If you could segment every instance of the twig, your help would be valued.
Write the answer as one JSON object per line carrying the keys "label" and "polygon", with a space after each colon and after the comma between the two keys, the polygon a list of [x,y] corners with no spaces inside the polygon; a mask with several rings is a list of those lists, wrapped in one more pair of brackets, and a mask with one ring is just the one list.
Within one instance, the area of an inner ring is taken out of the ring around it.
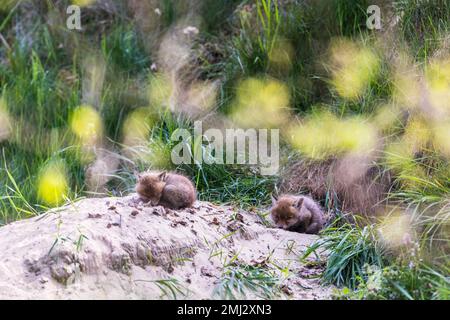
{"label": "twig", "polygon": [[0,40],[7,49],[9,51],[11,51],[11,47],[9,45],[6,40],[0,32]]}

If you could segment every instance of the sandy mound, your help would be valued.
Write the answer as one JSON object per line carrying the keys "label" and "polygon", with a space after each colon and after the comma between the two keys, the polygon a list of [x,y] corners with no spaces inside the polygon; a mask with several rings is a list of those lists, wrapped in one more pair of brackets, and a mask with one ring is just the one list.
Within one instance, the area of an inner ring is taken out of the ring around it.
{"label": "sandy mound", "polygon": [[[51,211],[42,216],[14,223],[0,228],[0,299],[156,299],[167,298],[205,299],[226,297],[221,287],[228,271],[243,268],[259,268],[276,277],[277,294],[273,298],[311,299],[328,297],[331,289],[320,286],[317,279],[310,279],[318,270],[300,264],[298,257],[305,248],[315,240],[315,236],[288,232],[264,226],[257,214],[238,211],[230,207],[218,207],[206,202],[197,202],[194,208],[176,211],[142,205],[135,194],[122,198],[84,199],[71,205]],[[259,298],[250,290],[244,290],[247,298]]]}

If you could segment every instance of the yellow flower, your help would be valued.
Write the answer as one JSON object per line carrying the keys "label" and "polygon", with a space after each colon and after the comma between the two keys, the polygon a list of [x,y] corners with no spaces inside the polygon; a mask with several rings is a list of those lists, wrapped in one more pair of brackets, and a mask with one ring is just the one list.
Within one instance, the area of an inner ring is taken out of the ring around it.
{"label": "yellow flower", "polygon": [[287,121],[289,114],[289,110],[290,95],[287,86],[283,83],[275,80],[251,78],[243,81],[239,86],[237,92],[237,97],[233,107],[231,118],[237,123],[243,126],[253,128],[269,128],[280,127]]}
{"label": "yellow flower", "polygon": [[159,74],[150,78],[150,82],[149,89],[149,97],[150,105],[154,108],[163,110],[170,107],[171,100],[175,92],[174,86],[169,76],[164,74]]}
{"label": "yellow flower", "polygon": [[397,248],[402,246],[406,246],[410,244],[414,241],[414,230],[412,226],[412,222],[410,217],[406,213],[402,212],[394,212],[387,215],[383,220],[378,227],[378,230],[382,240],[385,244],[391,248]]}
{"label": "yellow flower", "polygon": [[149,108],[142,107],[137,109],[130,113],[126,119],[124,123],[123,132],[123,136],[124,144],[127,146],[142,145],[148,140],[151,128],[152,120]]}
{"label": "yellow flower", "polygon": [[370,151],[375,147],[376,141],[376,131],[374,127],[366,123],[361,117],[355,117],[344,119],[339,119],[329,112],[325,112],[314,116],[308,119],[301,125],[294,127],[289,130],[289,136],[291,144],[305,155],[313,159],[324,159],[345,153],[365,153]]}
{"label": "yellow flower", "polygon": [[61,204],[67,197],[69,189],[67,178],[66,170],[64,164],[61,162],[53,162],[43,168],[39,177],[38,184],[38,196],[40,200],[47,204],[51,206],[55,206]]}
{"label": "yellow flower", "polygon": [[102,119],[99,114],[95,109],[87,105],[83,105],[76,108],[73,112],[71,116],[70,123],[71,128],[74,133],[80,140],[84,145],[94,145],[98,143],[102,137],[103,131]]}
{"label": "yellow flower", "polygon": [[95,0],[72,0],[72,4],[77,5],[81,7],[83,7],[91,5],[95,3],[97,1]]}
{"label": "yellow flower", "polygon": [[347,99],[352,100],[358,99],[362,94],[378,71],[379,67],[379,60],[375,53],[366,48],[357,46],[357,45],[347,40],[339,40],[334,42],[331,48],[331,54],[333,73],[333,78],[331,82],[340,96]]}
{"label": "yellow flower", "polygon": [[450,59],[442,61],[436,61],[430,64],[426,71],[426,78],[428,86],[429,93],[429,98],[437,117],[446,116],[450,116]]}
{"label": "yellow flower", "polygon": [[2,97],[0,97],[0,142],[9,138],[12,132],[12,120],[9,114],[7,107],[6,100]]}

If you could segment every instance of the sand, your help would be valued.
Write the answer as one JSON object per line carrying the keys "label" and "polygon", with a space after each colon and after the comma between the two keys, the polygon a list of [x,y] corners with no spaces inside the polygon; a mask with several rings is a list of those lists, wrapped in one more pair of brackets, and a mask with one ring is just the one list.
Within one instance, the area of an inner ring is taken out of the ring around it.
{"label": "sand", "polygon": [[[275,290],[272,299],[328,299],[332,288],[320,285],[318,278],[310,279],[315,275],[321,271],[315,267],[308,267],[301,263],[299,257],[306,247],[317,240],[317,236],[290,232],[267,227],[256,213],[243,211],[230,207],[219,207],[207,202],[196,202],[193,208],[177,211],[148,206],[140,201],[136,194],[121,198],[90,198],[50,211],[43,215],[0,227],[0,299],[220,299],[225,297],[219,287],[228,263],[232,269],[241,266],[259,267],[277,277],[279,290]],[[261,293],[245,290],[243,295],[234,294],[236,298],[265,298]]]}

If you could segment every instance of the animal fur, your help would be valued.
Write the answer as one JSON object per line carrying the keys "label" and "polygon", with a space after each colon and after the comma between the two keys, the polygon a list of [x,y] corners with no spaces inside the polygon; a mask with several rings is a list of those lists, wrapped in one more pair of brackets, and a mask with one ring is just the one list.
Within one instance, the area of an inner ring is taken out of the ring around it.
{"label": "animal fur", "polygon": [[317,203],[311,198],[304,196],[283,195],[278,199],[272,198],[271,217],[277,227],[282,228],[286,230],[300,232],[300,233],[317,234],[322,228],[325,222],[325,217],[323,212]]}
{"label": "animal fur", "polygon": [[196,200],[196,190],[192,182],[184,176],[179,174],[164,172],[146,172],[138,176],[138,182],[136,186],[136,191],[143,200],[149,202],[154,206],[159,205],[172,209],[180,209],[192,206]]}
{"label": "animal fur", "polygon": [[310,194],[316,199],[328,199],[328,204],[330,208],[339,207],[342,212],[369,217],[375,217],[378,211],[383,211],[386,195],[389,191],[391,183],[390,173],[375,165],[373,159],[345,158],[343,159],[330,159],[318,162],[310,161],[302,159],[294,159],[283,169],[281,183],[278,185],[280,192],[291,194],[306,193]]}

